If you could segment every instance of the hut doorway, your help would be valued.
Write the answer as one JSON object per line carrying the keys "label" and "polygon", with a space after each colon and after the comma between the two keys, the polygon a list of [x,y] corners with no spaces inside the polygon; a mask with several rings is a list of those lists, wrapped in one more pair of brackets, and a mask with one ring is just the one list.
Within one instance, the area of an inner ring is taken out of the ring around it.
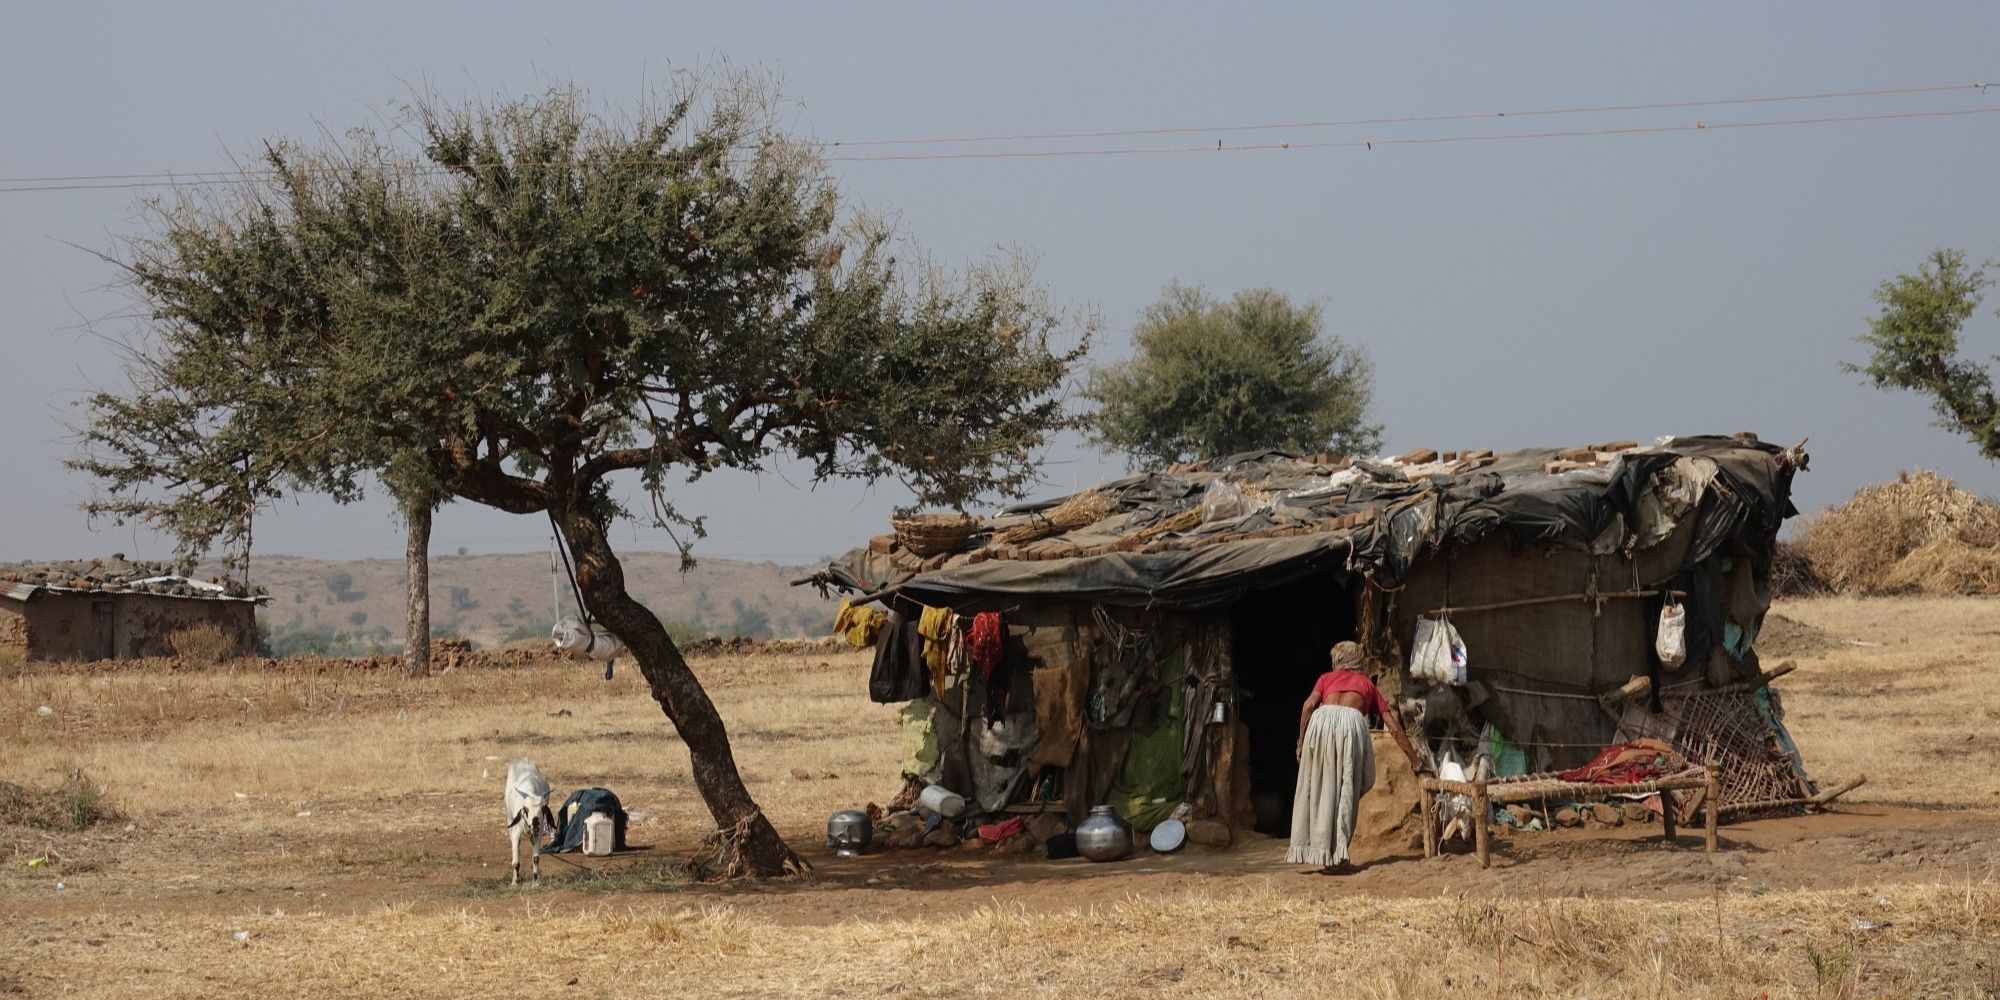
{"label": "hut doorway", "polygon": [[1294,756],[1300,710],[1316,679],[1328,669],[1328,652],[1335,642],[1356,637],[1356,616],[1353,596],[1332,574],[1311,576],[1282,586],[1252,592],[1232,607],[1233,661],[1240,692],[1240,718],[1249,730],[1250,797],[1257,832],[1278,836],[1289,836],[1294,787],[1299,767]]}

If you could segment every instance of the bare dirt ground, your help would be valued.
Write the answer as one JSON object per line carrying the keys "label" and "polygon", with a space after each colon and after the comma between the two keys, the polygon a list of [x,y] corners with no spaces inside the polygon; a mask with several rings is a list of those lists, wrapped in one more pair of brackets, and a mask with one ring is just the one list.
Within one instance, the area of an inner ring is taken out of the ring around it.
{"label": "bare dirt ground", "polygon": [[[673,872],[711,824],[689,785],[684,750],[627,671],[608,684],[576,664],[459,671],[431,679],[327,669],[293,672],[20,670],[0,682],[0,780],[48,788],[79,766],[126,818],[76,834],[0,825],[0,994],[151,997],[276,995],[418,997],[565,991],[577,996],[1107,995],[1159,989],[1254,996],[1990,996],[2000,992],[2000,843],[1991,833],[2000,791],[1992,729],[2000,713],[1995,600],[1824,600],[1781,604],[1761,646],[1802,666],[1779,684],[1808,765],[1823,783],[1866,772],[1871,781],[1832,814],[1725,825],[1721,854],[1702,853],[1698,833],[1662,845],[1655,826],[1500,836],[1492,871],[1461,855],[1426,861],[1405,842],[1363,844],[1359,874],[1330,879],[1283,864],[1278,840],[1095,865],[975,850],[915,850],[836,860],[820,846],[826,813],[891,794],[901,749],[892,708],[868,703],[860,656],[724,657],[696,663],[729,724],[746,778],[769,815],[817,867],[812,880],[706,887]],[[520,753],[536,758],[559,789],[602,783],[644,815],[630,831],[640,850],[578,868],[545,859],[541,886],[508,888],[498,775]]]}

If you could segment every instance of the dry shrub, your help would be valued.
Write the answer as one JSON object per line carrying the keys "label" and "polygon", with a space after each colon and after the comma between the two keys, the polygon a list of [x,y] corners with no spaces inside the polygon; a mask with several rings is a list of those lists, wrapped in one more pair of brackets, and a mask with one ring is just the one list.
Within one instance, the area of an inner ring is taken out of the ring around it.
{"label": "dry shrub", "polygon": [[[1981,588],[1994,582],[1995,548],[2000,546],[2000,504],[1962,489],[1934,472],[1904,473],[1897,481],[1863,488],[1853,498],[1812,518],[1801,531],[1800,544],[1814,571],[1834,591],[1847,594],[1920,593],[1946,594]],[[1915,556],[1916,561],[1906,568],[1902,564]]]}
{"label": "dry shrub", "polygon": [[1773,597],[1796,598],[1823,596],[1833,592],[1815,568],[1802,543],[1795,540],[1781,539],[1774,544],[1770,572],[1770,586]]}
{"label": "dry shrub", "polygon": [[213,664],[235,656],[238,652],[236,640],[221,628],[212,624],[203,624],[175,631],[169,638],[169,644],[177,656],[198,664]]}
{"label": "dry shrub", "polygon": [[78,831],[123,818],[99,794],[94,784],[78,769],[54,789],[36,789],[0,780],[0,825],[23,826],[56,831]]}

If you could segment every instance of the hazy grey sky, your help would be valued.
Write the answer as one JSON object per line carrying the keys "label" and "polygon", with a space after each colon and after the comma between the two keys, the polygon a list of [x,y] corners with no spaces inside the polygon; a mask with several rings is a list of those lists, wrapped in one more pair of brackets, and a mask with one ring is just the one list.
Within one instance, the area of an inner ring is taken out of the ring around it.
{"label": "hazy grey sky", "polygon": [[[1878,394],[1837,369],[1871,311],[1871,288],[1941,244],[2000,255],[2000,114],[1794,127],[1272,152],[838,164],[842,187],[855,202],[893,211],[940,258],[959,262],[1005,244],[1030,249],[1057,299],[1103,316],[1100,357],[1122,355],[1135,313],[1176,278],[1226,292],[1262,283],[1323,302],[1330,329],[1370,350],[1389,449],[1527,446],[1748,429],[1786,443],[1810,434],[1815,468],[1799,480],[1798,503],[1809,510],[1907,467],[1934,467],[1985,493],[2000,489],[2000,470],[1929,421],[1921,400]],[[216,170],[264,140],[368,121],[422,82],[449,94],[522,93],[573,80],[604,101],[624,101],[671,70],[719,59],[772,69],[785,79],[794,130],[824,140],[1247,124],[1595,106],[2000,81],[2000,4],[1564,4],[1337,11],[1324,5],[1010,4],[1006,5],[346,3],[315,8],[194,1],[113,9],[83,4],[14,6],[0,52],[0,176],[16,177]],[[136,190],[0,193],[0,292],[7,349],[0,370],[0,466],[10,475],[0,559],[168,551],[167,540],[87,522],[76,506],[91,483],[63,469],[72,401],[88,386],[117,383],[115,356],[79,324],[125,333],[110,270],[85,252],[131,230]],[[798,562],[844,549],[879,531],[902,492],[735,476],[700,483],[682,505],[711,516],[704,554]],[[1043,149],[1489,134],[2000,107],[2000,87],[1982,92],[1523,119],[1020,144]],[[400,529],[383,500],[342,509],[310,499],[259,520],[259,551],[351,557],[400,553]],[[545,524],[456,503],[438,517],[437,548],[506,551],[547,547]],[[1045,472],[1054,492],[1119,473],[1123,465],[1066,442]],[[1990,302],[1973,331],[1977,354],[2000,349]],[[651,529],[619,529],[625,544],[663,545]]]}

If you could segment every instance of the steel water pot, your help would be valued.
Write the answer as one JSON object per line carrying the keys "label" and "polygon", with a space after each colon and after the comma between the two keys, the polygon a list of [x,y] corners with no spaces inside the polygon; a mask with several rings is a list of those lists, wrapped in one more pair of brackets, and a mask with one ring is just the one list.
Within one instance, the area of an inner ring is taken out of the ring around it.
{"label": "steel water pot", "polygon": [[840,857],[854,857],[864,852],[872,841],[873,827],[866,812],[858,810],[843,810],[831,814],[828,823],[827,845]]}
{"label": "steel water pot", "polygon": [[1078,852],[1091,861],[1117,861],[1131,854],[1134,842],[1133,828],[1127,823],[1108,805],[1092,806],[1088,816],[1074,830]]}

